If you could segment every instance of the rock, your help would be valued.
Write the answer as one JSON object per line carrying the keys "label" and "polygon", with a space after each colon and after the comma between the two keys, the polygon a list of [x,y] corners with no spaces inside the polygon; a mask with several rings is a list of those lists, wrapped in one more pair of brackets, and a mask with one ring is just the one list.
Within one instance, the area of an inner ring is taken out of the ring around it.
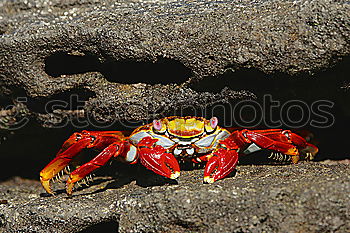
{"label": "rock", "polygon": [[[166,115],[202,115],[202,111],[217,114],[212,110],[217,106],[231,107],[240,100],[255,99],[259,101],[267,94],[284,101],[293,100],[314,101],[323,99],[336,104],[330,115],[337,119],[329,128],[319,128],[314,137],[320,142],[321,158],[333,158],[347,155],[348,132],[344,129],[349,121],[349,69],[350,7],[347,1],[318,0],[314,1],[171,1],[132,0],[112,1],[3,0],[0,4],[0,134],[2,164],[12,164],[0,170],[1,177],[0,194],[0,232],[87,232],[101,229],[125,232],[155,231],[192,232],[220,231],[239,232],[313,232],[349,232],[349,162],[306,163],[295,166],[239,166],[236,176],[207,186],[201,183],[202,170],[184,171],[177,184],[140,169],[126,168],[109,180],[99,175],[91,188],[78,190],[71,199],[61,192],[55,197],[45,196],[38,181],[24,178],[36,178],[40,170],[56,152],[60,144],[73,132],[83,128],[123,130]],[[222,112],[220,122],[224,127],[223,115],[228,114],[233,123],[233,111]],[[28,124],[28,117],[34,118],[41,125]],[[15,175],[23,177],[2,181]],[[40,126],[56,128],[49,130]]]}
{"label": "rock", "polygon": [[[81,0],[61,1],[15,1],[5,0],[0,3],[0,84],[3,102],[8,103],[20,96],[27,98],[25,102],[31,116],[36,118],[44,126],[53,127],[62,123],[61,118],[67,116],[76,117],[73,111],[84,110],[83,116],[94,116],[95,120],[109,122],[113,120],[144,120],[150,116],[154,118],[170,114],[183,106],[210,106],[245,99],[255,98],[257,93],[251,92],[249,87],[262,90],[266,94],[267,90],[261,87],[272,87],[267,78],[266,84],[252,83],[245,72],[241,75],[243,79],[239,81],[235,71],[244,68],[256,70],[266,73],[301,74],[312,73],[329,67],[342,57],[349,55],[350,17],[350,8],[346,1],[319,0],[315,1],[193,1],[189,2],[185,1],[106,1],[102,2]],[[230,84],[234,89],[223,89],[222,76],[228,73],[230,77]],[[45,109],[46,104],[57,104],[56,100],[68,102],[68,106]],[[305,89],[284,84],[285,79],[281,79],[281,86],[293,91],[297,88],[304,93],[309,86],[305,84]],[[209,79],[213,94],[202,88],[202,81]],[[71,95],[79,95],[79,103],[71,103]],[[336,88],[342,85],[326,77],[329,82],[333,82]],[[239,83],[245,83],[246,87],[239,89]],[[322,86],[329,89],[328,84]],[[315,97],[321,98],[317,93]]]}
{"label": "rock", "polygon": [[[233,232],[348,232],[350,228],[350,219],[349,210],[350,170],[348,164],[334,164],[330,165],[312,162],[295,165],[281,165],[277,166],[261,165],[241,165],[237,167],[237,173],[233,176],[209,185],[203,184],[201,180],[203,171],[199,169],[195,170],[183,171],[177,183],[171,182],[141,168],[128,168],[120,169],[120,174],[112,178],[97,176],[93,186],[76,191],[70,199],[61,191],[55,196],[46,196],[38,181],[14,178],[0,184],[0,199],[8,202],[0,205],[0,231],[11,232],[88,232],[96,230],[107,232],[214,232],[218,231]],[[63,188],[62,184],[55,189]]]}

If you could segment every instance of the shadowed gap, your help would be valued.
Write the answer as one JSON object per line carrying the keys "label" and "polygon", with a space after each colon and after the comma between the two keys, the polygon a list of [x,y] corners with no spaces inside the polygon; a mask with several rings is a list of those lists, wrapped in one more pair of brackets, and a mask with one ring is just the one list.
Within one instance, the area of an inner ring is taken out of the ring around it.
{"label": "shadowed gap", "polygon": [[[307,125],[301,128],[309,131],[313,133],[320,149],[319,159],[323,159],[328,158],[333,159],[348,158],[349,154],[342,145],[348,145],[348,133],[344,129],[350,120],[350,111],[348,103],[350,102],[350,91],[345,88],[348,83],[348,76],[350,72],[350,57],[345,57],[333,67],[326,70],[320,70],[313,75],[307,74],[291,75],[278,73],[270,74],[266,74],[256,69],[242,69],[235,71],[229,67],[224,74],[213,77],[207,77],[198,83],[192,84],[192,88],[197,91],[205,91],[218,92],[227,86],[233,90],[247,90],[253,92],[258,97],[257,102],[263,109],[263,119],[271,119],[276,120],[281,119],[281,106],[291,100],[300,100],[306,103],[309,108],[314,101],[325,100],[333,102],[334,104],[329,113],[334,116],[335,121],[332,126],[325,128],[314,127]],[[216,108],[212,106],[207,111],[213,110],[214,115],[218,116],[222,125],[234,127],[233,123],[241,116],[248,121],[254,119],[254,110],[247,108],[241,115],[236,112],[235,106],[229,103]],[[271,95],[274,101],[279,101],[280,105],[271,112],[264,111],[263,96],[267,94]],[[295,108],[288,112],[291,120],[297,120],[301,118],[301,113],[299,109]],[[257,124],[257,128],[271,128],[263,121]],[[311,114],[311,119],[319,120],[315,114]],[[280,128],[289,128],[287,125],[283,124]],[[228,111],[220,111],[224,109]]]}
{"label": "shadowed gap", "polygon": [[51,113],[57,110],[79,110],[83,109],[85,102],[90,98],[95,96],[94,92],[81,88],[77,88],[54,95],[48,98],[47,97],[35,98],[28,98],[27,107],[32,111],[38,113]]}
{"label": "shadowed gap", "polygon": [[114,233],[118,232],[119,226],[118,222],[114,221],[110,221],[106,222],[103,222],[90,226],[87,228],[79,232],[80,233],[94,233],[99,232],[110,233]]}
{"label": "shadowed gap", "polygon": [[146,61],[140,61],[124,60],[118,61],[110,59],[104,62],[100,62],[97,56],[91,55],[78,56],[76,55],[70,55],[66,53],[58,53],[53,55],[52,55],[45,60],[45,70],[47,74],[53,77],[58,77],[62,75],[67,75],[80,74],[88,72],[100,72],[110,82],[130,84],[136,83],[157,84],[164,84],[175,83],[180,84],[188,80],[192,74],[191,70],[178,61],[166,58],[158,58],[156,62]]}
{"label": "shadowed gap", "polygon": [[[325,129],[305,127],[309,130],[313,132],[320,148],[320,153],[318,159],[342,159],[350,157],[347,146],[349,139],[347,129],[350,119],[348,110],[349,96],[349,92],[340,88],[347,81],[350,70],[349,62],[350,58],[346,59],[333,68],[304,78],[296,77],[280,74],[267,75],[255,70],[242,70],[239,72],[234,72],[228,71],[224,76],[207,78],[208,79],[193,85],[194,88],[210,91],[216,89],[220,90],[223,88],[217,86],[229,86],[233,89],[250,89],[258,93],[257,96],[261,96],[265,93],[269,93],[277,100],[299,99],[307,101],[312,101],[321,98],[330,99],[336,103],[332,113],[336,118],[335,124],[331,127]],[[82,130],[69,127],[57,129],[44,129],[38,126],[31,129],[32,125],[28,125],[28,127],[15,131],[13,135],[7,140],[0,144],[2,153],[2,169],[0,169],[0,176],[2,180],[15,175],[36,179],[41,169],[51,160],[62,144],[73,132]],[[55,96],[53,99],[65,98],[73,93],[84,95],[85,90],[78,89],[60,96]],[[120,125],[112,125],[108,130],[123,130]],[[37,103],[32,102],[33,105],[42,103],[40,109],[49,101],[47,99]],[[225,124],[222,119],[231,119],[221,116],[219,123],[221,125]],[[89,98],[89,91],[87,91],[85,99]],[[267,128],[267,127],[261,124],[261,128]],[[90,126],[88,130],[94,130]],[[278,114],[273,117],[279,118]]]}
{"label": "shadowed gap", "polygon": [[1,35],[5,34],[8,30],[8,25],[5,23],[1,22],[0,25],[0,35]]}

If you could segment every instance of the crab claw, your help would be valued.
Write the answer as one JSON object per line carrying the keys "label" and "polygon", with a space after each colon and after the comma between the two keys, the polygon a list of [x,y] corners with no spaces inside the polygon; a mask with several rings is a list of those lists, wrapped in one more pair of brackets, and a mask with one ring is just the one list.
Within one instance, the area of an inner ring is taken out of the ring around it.
{"label": "crab claw", "polygon": [[212,154],[206,165],[204,173],[204,182],[207,183],[212,183],[217,180],[221,179],[225,177],[230,173],[232,172],[236,165],[238,160],[238,154],[236,150],[229,150],[222,148],[220,148]]}
{"label": "crab claw", "polygon": [[180,169],[179,165],[177,161],[173,155],[169,153],[166,153],[166,151],[162,146],[158,145],[157,145],[152,148],[140,148],[140,162],[148,169],[149,169],[158,174],[171,179],[175,179],[179,177],[180,173]]}

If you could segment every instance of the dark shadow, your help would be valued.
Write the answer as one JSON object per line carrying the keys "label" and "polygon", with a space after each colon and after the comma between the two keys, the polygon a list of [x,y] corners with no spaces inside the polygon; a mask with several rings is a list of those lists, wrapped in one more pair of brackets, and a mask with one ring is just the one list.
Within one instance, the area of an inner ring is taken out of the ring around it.
{"label": "dark shadow", "polygon": [[7,109],[10,107],[8,106],[13,106],[13,101],[10,97],[4,96],[3,97],[0,93],[0,110],[1,108],[3,109]]}
{"label": "dark shadow", "polygon": [[[101,175],[108,176],[112,177],[110,182],[104,188],[96,190],[92,192],[88,192],[80,194],[73,194],[73,196],[77,195],[78,196],[82,196],[89,195],[102,192],[109,189],[118,189],[124,186],[129,184],[134,181],[136,181],[136,185],[142,187],[148,187],[170,185],[176,185],[179,183],[175,180],[171,179],[158,175],[139,164],[134,165],[117,162],[113,162],[110,166],[106,166],[100,169],[98,172]],[[87,187],[82,187],[75,190],[78,191],[85,189]],[[90,186],[99,184],[94,182]],[[103,180],[100,184],[107,180]]]}
{"label": "dark shadow", "polygon": [[288,165],[292,163],[289,161],[280,161],[274,160],[271,158],[268,157],[271,155],[271,151],[266,150],[262,150],[262,151],[255,152],[248,155],[241,155],[239,161],[239,165],[283,165]]}
{"label": "dark shadow", "polygon": [[[245,128],[255,127],[260,129],[269,128],[281,128],[295,130],[305,129],[314,134],[316,144],[320,150],[316,160],[349,158],[349,153],[343,145],[348,145],[348,133],[344,128],[350,123],[350,112],[349,108],[350,96],[350,92],[346,87],[349,81],[350,65],[350,56],[344,58],[329,69],[316,71],[313,75],[307,73],[295,75],[291,75],[279,73],[266,74],[256,69],[244,68],[236,71],[228,66],[224,74],[214,77],[208,77],[197,83],[192,84],[192,88],[197,91],[205,91],[218,92],[225,87],[229,87],[233,90],[247,90],[253,92],[258,98],[254,100],[257,105],[263,107],[263,112],[259,111],[251,111],[253,108],[245,108],[242,112],[236,111],[240,109],[237,103],[231,103],[209,106],[206,110],[219,118],[220,125],[228,127],[235,127],[238,123]],[[289,122],[301,119],[304,124],[300,129],[297,125],[287,124],[283,120],[281,126],[271,127],[268,121],[276,121],[286,118],[286,113],[281,110],[283,106],[294,100],[305,102],[307,108],[311,109],[310,118],[302,114],[300,108],[292,108],[288,112]],[[317,127],[310,122],[323,120],[310,107],[315,101],[325,100],[335,105],[326,109],[330,120],[334,117],[334,122],[326,127]],[[274,101],[278,101],[279,106],[275,108],[270,112],[264,103],[264,98],[269,94]],[[251,106],[251,101],[241,102],[243,106]],[[260,114],[255,118],[255,113]],[[254,118],[259,120],[254,122]]]}
{"label": "dark shadow", "polygon": [[128,60],[120,61],[108,61],[102,64],[100,71],[105,77],[109,82],[124,83],[132,84],[135,83],[158,84],[169,84],[174,83],[181,84],[188,80],[192,75],[191,70],[178,61],[172,59],[162,58],[158,58],[156,62],[148,62],[126,61]]}
{"label": "dark shadow", "polygon": [[89,90],[82,88],[77,88],[58,94],[53,95],[49,97],[28,98],[27,105],[28,109],[32,111],[37,113],[41,113],[45,114],[54,112],[56,110],[67,110],[71,111],[83,109],[86,101],[90,98],[95,96],[95,93]]}
{"label": "dark shadow", "polygon": [[[176,226],[180,227],[179,232],[206,232],[204,229],[201,228],[204,226],[200,226],[193,222],[184,220],[182,219],[177,219],[171,222],[171,223],[176,230]],[[180,230],[181,228],[181,231]]]}
{"label": "dark shadow", "polygon": [[235,177],[237,173],[237,169],[234,169],[232,172],[227,175],[224,179],[229,178]]}
{"label": "dark shadow", "polygon": [[99,232],[108,233],[114,233],[119,232],[119,223],[116,221],[111,220],[111,221],[102,222],[88,227],[85,229],[79,232],[80,233],[95,233]]}
{"label": "dark shadow", "polygon": [[0,108],[7,109],[11,108],[17,102],[25,102],[26,98],[26,94],[25,91],[18,86],[12,85],[8,85],[6,82],[6,86],[0,79]]}
{"label": "dark shadow", "polygon": [[[267,74],[255,68],[243,68],[236,70],[229,66],[223,74],[216,76],[209,76],[198,82],[191,84],[191,88],[197,91],[202,92],[206,91],[211,92],[220,92],[224,87],[228,87],[233,90],[247,90],[253,92],[256,96],[261,97],[264,95],[269,94],[273,95],[276,99],[288,100],[297,98],[307,100],[313,100],[323,98],[337,99],[337,97],[342,97],[343,92],[340,87],[344,86],[349,82],[348,77],[350,70],[350,56],[344,58],[334,65],[333,67],[326,70],[320,70],[316,71],[312,74],[307,73],[303,73],[295,75],[289,75],[285,73],[275,73]],[[334,91],[334,95],[329,94]]]}
{"label": "dark shadow", "polygon": [[100,65],[96,56],[90,55],[79,56],[77,55],[70,55],[64,52],[60,52],[50,56],[46,58],[45,63],[45,72],[49,75],[53,77],[58,77],[62,75],[67,75],[78,74],[96,71],[96,68]]}
{"label": "dark shadow", "polygon": [[1,22],[0,25],[0,35],[2,35],[6,33],[8,31],[9,27],[7,23],[5,22]]}
{"label": "dark shadow", "polygon": [[118,61],[112,59],[100,62],[97,56],[91,55],[78,56],[76,55],[70,55],[66,53],[58,53],[53,55],[52,55],[45,60],[45,70],[47,74],[53,77],[58,77],[62,75],[66,75],[81,74],[89,72],[100,72],[110,82],[130,84],[138,83],[155,84],[163,84],[176,83],[180,84],[188,80],[192,75],[191,70],[178,61],[167,58],[158,58],[155,62],[147,61],[122,60]]}

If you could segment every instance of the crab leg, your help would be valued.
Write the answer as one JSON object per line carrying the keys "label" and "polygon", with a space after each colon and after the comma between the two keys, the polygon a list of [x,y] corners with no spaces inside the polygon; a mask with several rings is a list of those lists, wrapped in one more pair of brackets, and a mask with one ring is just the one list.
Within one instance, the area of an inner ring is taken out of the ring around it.
{"label": "crab leg", "polygon": [[125,143],[123,142],[117,142],[113,143],[107,147],[94,158],[90,161],[84,164],[72,172],[69,177],[67,181],[66,190],[68,195],[71,195],[74,187],[74,184],[82,179],[95,170],[106,164],[112,157],[116,157],[117,156],[123,152],[125,147]]}
{"label": "crab leg", "polygon": [[300,152],[312,154],[313,157],[318,152],[318,148],[312,144],[307,142],[304,138],[294,133],[289,130],[273,129],[269,129],[271,130],[255,130],[251,132],[255,133],[260,134],[272,140],[289,144],[296,146],[296,147]]}
{"label": "crab leg", "polygon": [[55,159],[50,162],[40,173],[40,179],[41,183],[44,188],[48,193],[53,194],[53,192],[51,189],[50,180],[54,177],[69,164],[74,157],[79,154],[80,151],[88,146],[90,142],[90,138],[85,138],[74,144],[67,149],[62,153],[58,154]]}
{"label": "crab leg", "polygon": [[120,141],[121,134],[117,132],[108,132],[108,131],[104,133],[100,132],[95,132],[83,131],[80,133],[75,133],[67,140],[65,142],[60,150],[55,157],[40,173],[40,178],[42,185],[47,192],[51,194],[53,193],[51,189],[50,183],[51,179],[57,175],[61,171],[68,166],[71,161],[85,148],[91,148],[102,149],[114,142]]}
{"label": "crab leg", "polygon": [[313,158],[318,152],[318,148],[314,145],[310,143],[309,143],[302,137],[294,133],[290,132],[289,135],[289,137],[293,144],[295,144],[299,149],[300,147],[301,152],[305,153],[306,154],[310,154]]}
{"label": "crab leg", "polygon": [[254,143],[258,146],[262,148],[276,151],[285,154],[295,156],[299,155],[299,152],[296,146],[292,144],[284,134],[280,133],[278,135],[280,138],[276,140],[276,138],[272,137],[277,135],[271,134],[274,136],[269,135],[265,135],[262,133],[246,130],[248,131],[242,131],[242,132],[246,138],[250,141]]}
{"label": "crab leg", "polygon": [[305,154],[315,155],[318,151],[317,147],[309,143],[302,137],[288,130],[274,129],[269,129],[267,130],[247,130],[237,131],[233,132],[230,136],[236,143],[240,145],[240,148],[247,148],[242,154],[247,154],[255,151],[263,149],[267,149],[275,151],[286,155],[290,155],[293,163],[298,163],[300,151]]}
{"label": "crab leg", "polygon": [[294,145],[299,149],[304,150],[306,149],[315,154],[318,152],[318,148],[315,146],[309,143],[302,137],[297,134],[294,133],[289,130],[273,129],[268,129],[266,130],[256,130],[252,131],[252,132],[260,134],[269,138],[273,140],[286,143],[290,143]]}

